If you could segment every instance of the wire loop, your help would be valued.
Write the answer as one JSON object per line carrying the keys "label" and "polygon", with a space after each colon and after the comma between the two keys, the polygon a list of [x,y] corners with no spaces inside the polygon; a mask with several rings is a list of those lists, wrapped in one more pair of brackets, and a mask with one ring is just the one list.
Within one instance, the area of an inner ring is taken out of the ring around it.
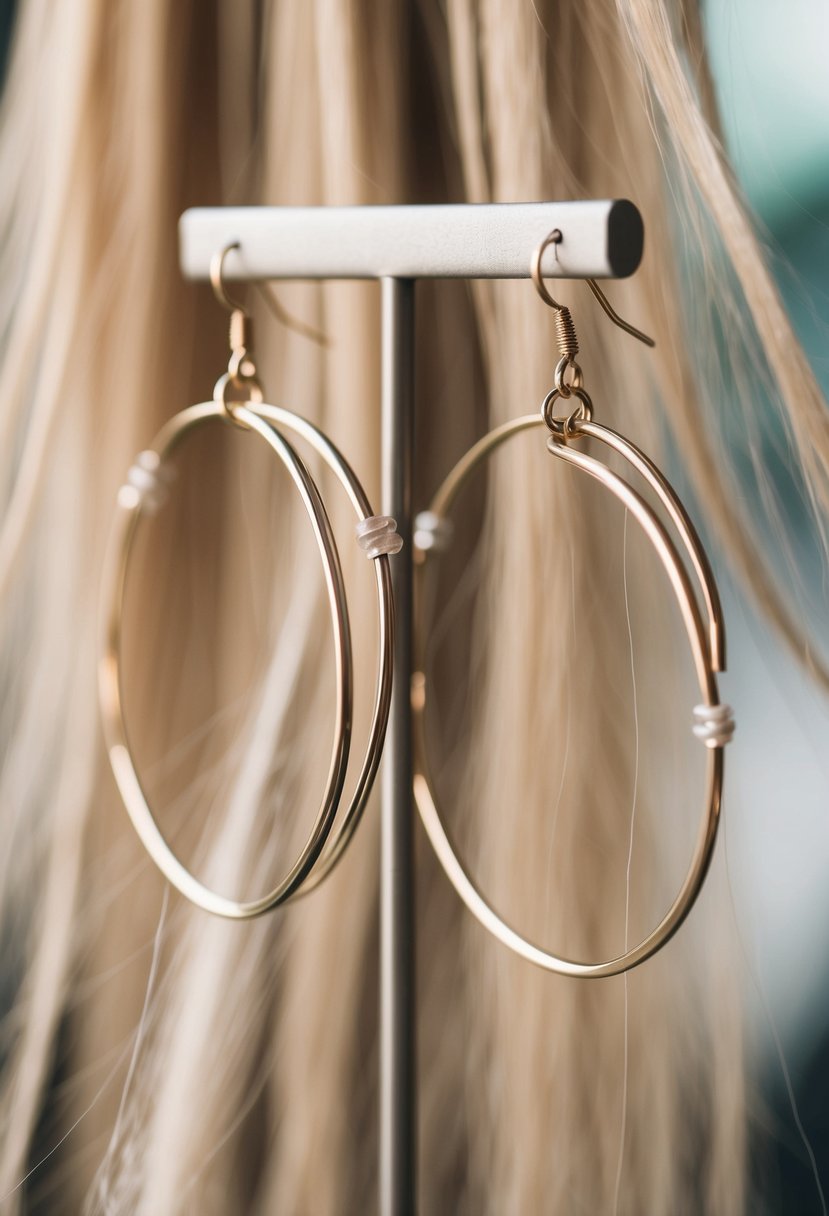
{"label": "wire loop", "polygon": [[[120,664],[122,615],[129,558],[143,506],[141,498],[119,497],[107,561],[103,593],[106,627],[99,666],[99,685],[104,731],[113,772],[127,810],[144,845],[165,877],[188,899],[207,911],[236,920],[258,916],[290,898],[306,883],[331,834],[346,776],[351,740],[353,709],[353,666],[350,626],[340,560],[330,523],[318,491],[305,465],[289,443],[247,405],[239,404],[230,415],[265,441],[289,473],[307,512],[321,558],[332,625],[336,683],[334,734],[323,798],[304,844],[285,877],[264,896],[243,902],[220,894],[197,879],[175,854],[160,828],[136,770],[123,711]],[[163,468],[186,434],[210,420],[226,418],[226,405],[216,400],[185,408],[166,423],[149,449],[157,456],[157,468]]]}
{"label": "wire loop", "polygon": [[[416,672],[412,682],[412,707],[415,729],[414,797],[428,837],[445,872],[460,898],[478,921],[508,949],[542,969],[574,977],[606,977],[626,972],[659,951],[678,930],[696,901],[711,860],[720,818],[724,767],[724,748],[734,733],[733,713],[719,702],[716,672],[724,669],[724,631],[718,593],[702,545],[691,522],[670,484],[639,449],[614,431],[591,421],[591,401],[582,388],[573,388],[579,407],[565,420],[552,415],[552,404],[562,393],[554,388],[545,400],[541,415],[522,417],[496,428],[470,449],[449,474],[427,510],[434,527],[443,524],[451,505],[470,473],[504,442],[524,430],[546,424],[551,432],[546,443],[550,453],[587,473],[610,491],[641,526],[660,559],[680,607],[703,701],[693,712],[693,732],[706,746],[706,789],[703,815],[691,862],[676,897],[658,924],[637,944],[617,956],[596,962],[570,959],[540,947],[511,927],[485,896],[470,875],[449,832],[436,795],[425,744],[425,714],[428,703],[423,620],[416,616]],[[627,481],[598,460],[576,449],[572,441],[583,437],[602,442],[620,455],[648,484],[669,517],[687,559],[687,566],[667,529],[641,495]],[[419,593],[415,601],[420,612],[423,599],[422,581],[435,547],[424,546],[416,568]]]}
{"label": "wire loop", "polygon": [[[169,458],[187,433],[204,422],[227,417],[227,402],[218,399],[184,409],[162,428],[150,449],[140,454],[121,491],[108,556],[103,593],[106,628],[99,665],[99,685],[104,731],[112,767],[123,801],[142,842],[163,874],[186,898],[206,911],[232,919],[249,919],[316,888],[338,864],[359,823],[377,773],[387,726],[392,692],[394,620],[389,553],[398,551],[401,544],[393,519],[376,516],[354,472],[337,448],[310,422],[281,407],[247,401],[232,404],[229,417],[260,436],[280,458],[297,486],[312,525],[323,564],[334,639],[336,682],[335,729],[325,793],[303,849],[284,879],[263,897],[242,901],[223,896],[200,881],[177,857],[164,836],[143,789],[132,756],[123,710],[120,663],[122,613],[129,555],[140,516],[156,511],[162,502],[161,492],[170,480]],[[375,694],[366,747],[351,797],[343,812],[340,808],[351,746],[353,665],[349,619],[339,556],[323,501],[303,461],[281,433],[284,428],[295,433],[317,452],[339,480],[353,506],[363,540],[368,537],[368,548],[354,537],[372,560],[377,593],[379,641]]]}
{"label": "wire loop", "polygon": [[[585,421],[591,421],[593,416],[593,407],[591,398],[583,388],[574,385],[565,394],[557,387],[549,392],[542,403],[541,412],[543,420],[552,433],[565,442],[575,433],[575,423]],[[561,416],[553,414],[553,406],[558,399],[568,399],[576,396],[579,405],[567,415]]]}
{"label": "wire loop", "polygon": [[[569,398],[575,390],[583,389],[584,380],[582,369],[576,360],[565,354],[557,363],[554,374],[554,386],[561,397],[565,399]],[[569,369],[572,373],[572,379],[568,382],[565,378],[565,374]]]}

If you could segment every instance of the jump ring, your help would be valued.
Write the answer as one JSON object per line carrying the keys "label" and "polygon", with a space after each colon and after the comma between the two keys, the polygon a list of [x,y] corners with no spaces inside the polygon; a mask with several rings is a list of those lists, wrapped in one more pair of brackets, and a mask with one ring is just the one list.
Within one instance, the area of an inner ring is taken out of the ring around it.
{"label": "jump ring", "polygon": [[[228,369],[215,383],[213,396],[214,402],[222,406],[226,418],[242,429],[249,429],[240,416],[240,407],[257,405],[263,401],[263,391],[256,376],[246,376],[239,372]],[[230,396],[230,389],[238,395],[234,398]]]}
{"label": "jump ring", "polygon": [[[562,397],[566,399],[570,397],[575,390],[583,388],[583,372],[580,365],[572,356],[564,355],[557,363],[554,374],[554,385]],[[573,378],[569,383],[563,379],[568,368],[573,370]]]}
{"label": "jump ring", "polygon": [[257,384],[255,367],[249,351],[243,347],[239,347],[231,352],[228,365],[228,373],[232,381],[248,384]]}
{"label": "jump ring", "polygon": [[[565,442],[575,434],[575,424],[582,421],[591,421],[593,416],[593,408],[591,398],[583,388],[573,386],[569,394],[562,394],[560,389],[555,388],[549,392],[542,403],[541,412],[543,420],[556,438],[561,442]],[[578,405],[569,415],[561,416],[555,415],[552,408],[557,399],[574,396],[578,399]]]}

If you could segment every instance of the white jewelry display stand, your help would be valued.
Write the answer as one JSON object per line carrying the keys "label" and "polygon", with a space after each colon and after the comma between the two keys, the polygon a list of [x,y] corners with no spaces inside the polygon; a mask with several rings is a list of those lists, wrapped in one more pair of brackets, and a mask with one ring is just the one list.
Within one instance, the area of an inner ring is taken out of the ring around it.
{"label": "white jewelry display stand", "polygon": [[381,875],[379,1216],[413,1216],[416,1210],[417,1115],[415,1028],[415,943],[410,679],[412,668],[412,521],[414,294],[416,279],[485,278],[529,278],[532,253],[555,228],[563,237],[544,257],[543,275],[564,278],[620,278],[635,272],[643,250],[643,223],[631,202],[590,200],[559,203],[398,207],[286,208],[271,207],[191,209],[180,220],[180,260],[185,277],[208,280],[212,256],[235,241],[239,247],[229,251],[224,263],[225,280],[284,279],[378,279],[382,290],[382,513],[394,517],[405,548],[391,560],[396,619],[394,688],[382,770]]}

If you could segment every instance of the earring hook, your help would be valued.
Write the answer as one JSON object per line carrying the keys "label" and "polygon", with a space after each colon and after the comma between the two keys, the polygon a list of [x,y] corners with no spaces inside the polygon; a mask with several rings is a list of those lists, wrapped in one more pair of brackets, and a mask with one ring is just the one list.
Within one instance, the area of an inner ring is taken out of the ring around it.
{"label": "earring hook", "polygon": [[586,282],[605,313],[614,324],[627,333],[649,347],[654,348],[656,344],[654,339],[644,333],[622,318],[615,310],[594,279],[588,278]]}
{"label": "earring hook", "polygon": [[253,285],[258,291],[266,306],[277,321],[300,336],[304,337],[327,350],[332,344],[331,339],[327,334],[290,313],[279,300],[274,290],[262,282],[254,281]]}
{"label": "earring hook", "polygon": [[[544,281],[541,267],[543,256],[550,245],[558,245],[564,239],[561,230],[557,228],[548,234],[533,253],[531,264],[531,277],[537,292],[543,301],[561,315],[570,316],[568,308],[553,298]],[[627,333],[650,347],[655,347],[655,341],[647,335],[622,318],[615,310],[594,279],[588,278],[586,282],[605,313],[613,323]]]}
{"label": "earring hook", "polygon": [[[276,319],[287,328],[326,349],[332,344],[326,334],[307,323],[293,316],[280,302],[274,291],[258,281],[254,281],[253,285],[259,292],[266,305]],[[211,259],[209,276],[212,288],[217,300],[232,313],[238,312],[248,316],[247,311],[243,304],[233,299],[227,291],[224,278],[224,265],[226,257],[231,251],[241,249],[239,240],[228,243],[215,253]]]}
{"label": "earring hook", "polygon": [[217,300],[232,313],[237,311],[247,313],[244,305],[232,299],[226,289],[224,279],[224,265],[226,257],[231,251],[240,249],[240,244],[237,240],[227,244],[213,254],[210,264],[209,277],[214,294]]}

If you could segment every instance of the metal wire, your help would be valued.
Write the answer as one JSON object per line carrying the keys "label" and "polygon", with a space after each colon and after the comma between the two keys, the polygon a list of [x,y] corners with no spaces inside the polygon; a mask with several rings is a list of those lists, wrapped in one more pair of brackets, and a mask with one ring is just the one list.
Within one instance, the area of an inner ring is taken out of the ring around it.
{"label": "metal wire", "polygon": [[[285,877],[269,893],[251,900],[237,900],[218,894],[195,877],[175,854],[163,835],[141,784],[132,755],[123,710],[120,663],[123,604],[128,561],[143,507],[142,496],[129,483],[119,493],[102,594],[106,624],[99,663],[99,690],[105,740],[116,782],[131,820],[146,849],[167,879],[191,902],[209,912],[231,919],[250,919],[284,903],[303,886],[321,854],[332,831],[345,780],[350,748],[353,710],[351,637],[343,577],[333,532],[318,491],[304,464],[287,441],[251,408],[237,404],[233,415],[243,426],[263,439],[284,464],[298,491],[310,520],[322,561],[334,641],[336,686],[334,736],[324,795],[304,846]],[[150,446],[162,468],[186,434],[210,420],[227,418],[224,403],[215,400],[186,408],[167,422]]]}
{"label": "metal wire", "polygon": [[[441,522],[469,474],[497,448],[521,431],[544,424],[549,428],[548,451],[592,476],[618,498],[645,532],[661,561],[679,603],[707,716],[733,722],[728,709],[719,703],[716,672],[724,669],[724,629],[719,598],[706,556],[690,520],[669,483],[644,454],[616,432],[589,420],[589,399],[583,390],[574,390],[584,415],[561,420],[546,416],[552,391],[545,403],[545,415],[521,417],[492,431],[477,443],[452,470],[433,499],[428,512]],[[427,683],[425,671],[424,621],[418,619],[416,661],[420,666],[413,680],[412,699],[416,739],[414,796],[424,827],[445,873],[463,902],[484,927],[515,954],[546,970],[577,977],[604,977],[625,972],[653,955],[669,941],[691,910],[704,881],[710,863],[720,818],[724,764],[723,748],[730,732],[696,732],[707,747],[706,784],[704,811],[691,863],[676,897],[660,923],[637,944],[614,958],[597,961],[572,960],[540,947],[512,928],[487,900],[466,869],[448,832],[435,792],[426,752],[424,722],[427,704]],[[574,441],[586,437],[602,442],[620,454],[648,482],[672,521],[701,590],[705,621],[696,597],[692,580],[669,533],[642,497],[627,482],[602,463],[573,447]],[[417,569],[421,587],[416,603],[423,603],[422,582],[432,549],[422,551]],[[693,714],[700,721],[699,708]]]}

